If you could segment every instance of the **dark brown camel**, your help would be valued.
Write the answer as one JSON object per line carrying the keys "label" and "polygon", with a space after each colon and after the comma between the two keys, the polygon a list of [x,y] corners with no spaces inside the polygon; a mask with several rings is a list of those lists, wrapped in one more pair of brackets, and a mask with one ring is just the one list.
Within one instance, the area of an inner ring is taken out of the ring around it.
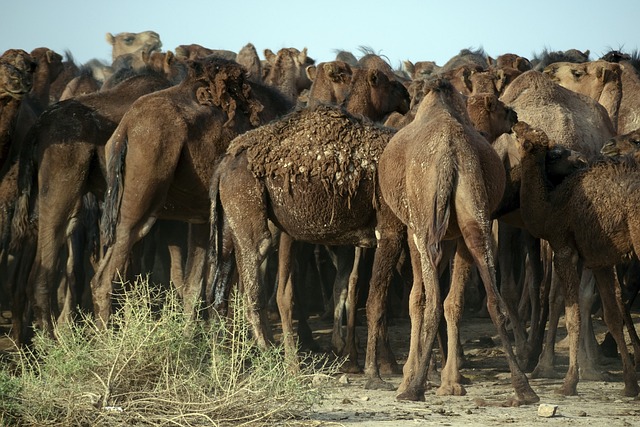
{"label": "dark brown camel", "polygon": [[[376,349],[380,349],[387,361],[392,359],[386,333],[385,304],[389,280],[400,253],[403,227],[391,214],[377,191],[376,178],[376,161],[394,130],[380,127],[365,119],[358,119],[338,107],[320,105],[292,113],[281,119],[244,134],[235,139],[216,171],[211,189],[212,236],[220,236],[222,216],[219,205],[232,232],[241,284],[249,305],[249,315],[256,340],[264,347],[271,341],[270,329],[266,323],[261,301],[259,266],[266,256],[272,238],[267,221],[271,221],[282,230],[281,238],[327,245],[354,245],[368,247],[377,245],[367,306],[368,335],[365,368],[368,388],[391,388],[381,378]],[[296,349],[288,304],[280,304],[286,356],[291,362],[295,359]],[[290,259],[280,254],[281,266]],[[220,255],[219,244],[214,244],[215,252]]]}
{"label": "dark brown camel", "polygon": [[458,239],[450,292],[444,303],[445,317],[447,321],[449,350],[442,373],[442,381],[438,393],[460,395],[465,393],[457,365],[457,329],[462,312],[462,271],[468,271],[468,265],[475,262],[486,289],[489,312],[502,340],[512,377],[517,402],[532,403],[539,400],[517,363],[506,330],[506,315],[503,303],[497,289],[491,235],[491,213],[500,203],[505,185],[505,172],[500,159],[487,141],[473,126],[462,97],[446,79],[436,79],[420,104],[415,119],[394,136],[380,158],[379,183],[383,196],[393,211],[407,227],[414,277],[414,285],[410,297],[411,337],[410,350],[398,396],[402,400],[424,400],[427,371],[437,329],[443,311],[436,271],[442,255],[441,244],[443,240]]}
{"label": "dark brown camel", "polygon": [[[62,266],[65,242],[82,223],[82,198],[85,193],[92,192],[101,200],[105,190],[104,167],[104,145],[133,101],[145,94],[169,87],[170,83],[164,75],[148,72],[126,80],[112,89],[94,93],[59,102],[45,111],[35,124],[29,136],[29,149],[24,151],[20,164],[19,199],[13,221],[12,239],[16,248],[33,233],[37,236],[37,245],[33,265],[25,260],[25,269],[30,270],[28,282],[34,299],[36,325],[51,333],[52,312],[51,307],[52,292],[60,281],[57,272],[66,270]],[[15,314],[14,334],[22,334],[22,316]],[[34,216],[37,217],[37,231],[32,230]],[[70,289],[74,289],[73,282],[74,275],[70,274]],[[82,256],[78,253],[77,262],[81,262]],[[17,301],[18,310],[23,305]]]}
{"label": "dark brown camel", "polygon": [[[598,156],[602,145],[615,134],[610,118],[605,108],[592,99],[565,88],[554,82],[543,73],[535,71],[528,71],[513,79],[499,99],[515,110],[519,119],[543,130],[550,138],[554,145],[559,145],[580,152],[588,158]],[[529,333],[526,346],[517,345],[521,340],[516,340],[518,356],[528,366],[537,359],[537,365],[533,375],[548,376],[557,376],[553,368],[554,333],[544,334],[544,324],[531,330],[538,331],[536,335]],[[597,358],[594,354],[582,357],[593,346],[588,342],[580,342],[580,348],[570,348],[570,352],[580,353],[574,360],[581,356],[581,374],[592,378],[603,377],[596,366]],[[561,301],[550,302],[549,321],[549,330],[555,331],[562,307]],[[513,135],[504,134],[495,142],[502,145],[516,146]],[[517,167],[519,155],[517,154],[509,159],[513,167]],[[585,306],[590,303],[589,297],[585,291],[581,303]],[[535,287],[543,275],[540,271],[536,280],[531,282]],[[544,347],[538,351],[538,343],[544,341]],[[591,322],[586,322],[582,325],[586,328],[591,327]],[[522,224],[521,218],[509,218],[518,221]],[[542,354],[540,358],[535,357],[541,350]],[[583,337],[594,335],[586,332]],[[553,286],[558,286],[557,281],[553,281]],[[535,288],[533,294],[540,293]],[[519,210],[514,216],[520,216]]]}
{"label": "dark brown camel", "polygon": [[[614,267],[640,248],[640,234],[635,222],[639,215],[637,211],[640,201],[636,191],[632,190],[640,176],[640,169],[635,161],[605,161],[596,163],[583,171],[573,174],[551,192],[547,187],[544,174],[545,156],[549,146],[549,139],[543,131],[530,127],[525,123],[520,123],[514,127],[520,146],[522,158],[521,206],[528,214],[523,217],[528,230],[536,236],[547,240],[554,251],[554,266],[556,272],[565,285],[565,309],[567,328],[571,341],[577,345],[580,332],[580,312],[578,304],[578,292],[579,280],[578,263],[593,270],[603,307],[605,320],[618,346],[622,361],[626,396],[636,396],[640,391],[635,370],[624,339],[619,284],[615,278]],[[560,393],[574,396],[578,380],[577,360],[573,360]]]}
{"label": "dark brown camel", "polygon": [[217,161],[221,157],[230,141],[239,134],[285,113],[291,106],[279,92],[245,80],[245,70],[238,63],[217,58],[208,58],[201,61],[190,62],[189,76],[177,86],[146,96],[132,105],[106,145],[108,188],[101,227],[106,251],[91,282],[96,316],[100,323],[107,323],[111,310],[112,283],[119,273],[124,273],[133,244],[146,235],[157,218],[173,219],[191,223],[190,243],[193,257],[185,282],[184,298],[186,313],[191,313],[199,300],[202,290],[209,217],[209,182]]}

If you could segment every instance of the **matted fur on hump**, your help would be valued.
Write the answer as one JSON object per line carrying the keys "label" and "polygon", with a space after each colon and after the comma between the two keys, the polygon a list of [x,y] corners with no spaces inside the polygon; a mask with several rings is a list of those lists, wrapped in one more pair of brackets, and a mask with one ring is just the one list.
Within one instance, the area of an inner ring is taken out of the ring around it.
{"label": "matted fur on hump", "polygon": [[308,182],[321,181],[328,193],[351,196],[357,191],[362,179],[374,180],[379,156],[396,130],[377,125],[367,119],[356,118],[340,108],[326,105],[319,105],[313,108],[298,110],[278,120],[245,133],[233,140],[227,152],[234,156],[245,150],[250,169],[257,178],[280,178],[289,191],[293,183],[304,180]]}

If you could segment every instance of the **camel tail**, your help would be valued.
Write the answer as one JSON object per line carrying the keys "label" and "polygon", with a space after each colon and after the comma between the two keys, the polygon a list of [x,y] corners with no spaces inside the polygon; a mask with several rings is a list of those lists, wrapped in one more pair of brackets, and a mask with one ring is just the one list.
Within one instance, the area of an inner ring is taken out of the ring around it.
{"label": "camel tail", "polygon": [[442,256],[441,243],[448,229],[451,212],[451,206],[455,185],[457,178],[457,165],[454,158],[444,158],[439,162],[437,182],[437,189],[433,197],[433,220],[429,227],[427,238],[427,245],[429,257],[434,263],[434,267],[437,266]]}
{"label": "camel tail", "polygon": [[26,140],[19,158],[18,173],[18,193],[11,222],[11,234],[10,247],[15,250],[19,249],[22,243],[29,233],[31,226],[30,218],[34,207],[32,201],[36,195],[32,194],[37,185],[38,176],[35,157],[37,148],[36,139],[36,133],[32,127],[27,135]]}
{"label": "camel tail", "polygon": [[101,238],[103,247],[106,248],[112,245],[114,240],[116,226],[118,220],[123,191],[125,168],[125,160],[128,144],[128,140],[126,135],[123,140],[117,142],[113,148],[111,159],[107,167],[107,175],[108,179],[107,186],[100,225]]}
{"label": "camel tail", "polygon": [[211,181],[209,196],[211,201],[210,210],[210,231],[209,258],[211,269],[214,273],[211,292],[209,293],[212,297],[212,301],[207,301],[213,304],[213,308],[220,314],[226,314],[228,298],[230,290],[230,282],[235,264],[235,258],[232,250],[225,253],[224,247],[224,214],[219,196],[219,189],[220,175],[216,168]]}

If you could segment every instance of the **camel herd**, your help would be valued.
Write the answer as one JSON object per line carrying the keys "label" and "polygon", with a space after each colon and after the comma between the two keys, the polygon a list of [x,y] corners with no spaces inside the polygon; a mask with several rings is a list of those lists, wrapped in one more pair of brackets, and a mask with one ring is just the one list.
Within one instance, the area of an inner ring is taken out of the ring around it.
{"label": "camel herd", "polygon": [[[72,322],[79,311],[92,311],[100,327],[106,328],[125,280],[160,266],[194,320],[226,312],[228,296],[237,287],[244,297],[253,338],[263,348],[275,342],[266,310],[268,293],[276,295],[286,359],[295,366],[299,342],[313,344],[305,313],[304,268],[322,278],[321,264],[335,272],[332,294],[325,302],[334,314],[333,350],[345,357],[344,370],[361,371],[354,332],[359,272],[370,269],[366,307],[367,337],[364,370],[367,388],[394,390],[381,374],[400,371],[387,332],[389,289],[397,276],[405,286],[400,312],[407,311],[411,321],[410,346],[397,399],[424,400],[434,346],[439,342],[444,359],[438,395],[465,395],[459,328],[463,313],[465,289],[480,283],[486,294],[486,307],[502,341],[515,393],[512,405],[539,401],[526,376],[556,376],[553,353],[558,322],[564,308],[570,347],[569,367],[559,393],[576,395],[579,378],[604,378],[589,315],[597,298],[623,366],[625,396],[640,394],[635,366],[640,362],[640,342],[629,311],[639,287],[635,272],[640,241],[638,186],[640,170],[640,79],[637,56],[613,51],[597,61],[580,51],[548,52],[532,60],[508,53],[492,59],[482,51],[463,50],[441,67],[430,61],[407,62],[398,70],[367,49],[359,59],[349,52],[338,52],[335,60],[316,64],[305,49],[265,50],[262,60],[251,43],[237,53],[188,44],[163,53],[159,34],[149,32],[106,34],[113,53],[111,65],[93,61],[82,66],[46,48],[6,50],[0,59],[0,304],[11,312],[12,338],[21,345],[28,344],[35,328],[53,336],[55,323]],[[332,267],[319,262],[319,253],[328,254]],[[298,338],[293,327],[294,305],[298,315]],[[633,354],[626,345],[625,329],[634,348]],[[347,313],[346,336],[341,322]]]}

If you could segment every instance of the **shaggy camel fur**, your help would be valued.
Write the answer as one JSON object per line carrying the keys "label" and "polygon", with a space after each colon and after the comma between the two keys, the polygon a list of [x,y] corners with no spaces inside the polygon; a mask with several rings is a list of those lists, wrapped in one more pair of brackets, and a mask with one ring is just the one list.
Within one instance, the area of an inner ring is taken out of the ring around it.
{"label": "shaggy camel fur", "polygon": [[[58,277],[64,257],[64,244],[82,224],[84,193],[91,192],[101,200],[105,190],[104,167],[104,145],[133,101],[141,96],[171,86],[164,75],[148,72],[128,79],[111,89],[59,102],[45,111],[33,127],[28,140],[29,148],[20,160],[19,199],[13,220],[12,235],[13,245],[17,247],[33,233],[37,235],[36,251],[33,266],[29,261],[27,268],[31,267],[28,282],[33,295],[36,325],[51,333],[52,312],[51,307],[52,292],[60,281]],[[22,330],[21,316],[16,315],[15,333],[20,334]],[[74,274],[68,273],[69,289],[74,289]],[[36,217],[37,231],[30,230]],[[82,256],[76,253],[75,261],[82,262]],[[73,308],[76,303],[75,294],[71,294]],[[73,265],[74,257],[69,254],[68,262]],[[17,302],[18,309],[22,303]]]}
{"label": "shaggy camel fur", "polygon": [[[108,321],[111,311],[112,284],[119,271],[124,272],[133,244],[146,235],[157,218],[186,221],[192,224],[190,261],[184,290],[185,310],[191,314],[202,292],[209,213],[209,183],[217,161],[225,151],[230,141],[239,134],[287,112],[291,106],[278,92],[245,80],[245,70],[238,63],[217,58],[208,58],[201,61],[190,62],[189,76],[177,86],[151,94],[135,102],[127,112],[106,145],[108,191],[106,196],[101,229],[106,251],[91,282],[97,319],[102,324]],[[200,231],[192,230],[195,225]]]}
{"label": "shaggy camel fur", "polygon": [[640,128],[640,105],[638,100],[640,99],[640,77],[638,65],[638,53],[635,52],[631,55],[625,54],[618,51],[611,51],[600,59],[620,64],[622,72],[622,98],[620,102],[620,107],[618,121],[618,132],[622,134],[630,132],[636,129]]}
{"label": "shaggy camel fur", "polygon": [[[211,188],[212,239],[220,242],[222,216],[219,210],[221,205],[225,221],[231,229],[236,253],[236,260],[245,297],[249,304],[249,315],[256,341],[266,347],[272,338],[264,316],[259,273],[259,266],[267,254],[272,236],[267,224],[270,220],[282,230],[281,238],[327,245],[352,245],[370,247],[377,245],[367,306],[368,335],[365,367],[366,387],[392,389],[391,385],[381,379],[379,370],[393,367],[379,365],[379,361],[384,364],[395,363],[386,335],[385,301],[391,274],[400,255],[403,227],[393,216],[379,194],[376,179],[377,159],[395,130],[378,126],[367,120],[352,116],[338,107],[319,105],[294,112],[281,119],[244,134],[234,140],[215,173]],[[279,302],[287,360],[294,361],[296,352],[290,312],[284,312],[291,306]],[[214,252],[221,256],[220,244],[214,243]],[[281,265],[290,259],[280,255]]]}
{"label": "shaggy camel fur", "polygon": [[[635,223],[639,215],[640,200],[634,188],[640,176],[640,169],[635,161],[604,161],[596,163],[583,171],[575,173],[552,191],[548,189],[544,175],[545,156],[549,146],[549,138],[541,130],[529,127],[526,123],[519,123],[514,127],[520,146],[522,157],[521,206],[529,215],[522,216],[529,231],[536,236],[547,240],[554,251],[554,265],[556,273],[565,284],[565,314],[570,341],[577,345],[580,332],[580,312],[578,304],[579,263],[593,270],[603,306],[605,321],[617,344],[622,360],[626,396],[636,396],[640,391],[635,370],[624,339],[620,286],[616,279],[614,265],[623,261],[632,253],[640,249],[640,230]],[[578,362],[573,354],[570,369],[559,392],[566,395],[575,395],[578,378]]]}
{"label": "shaggy camel fur", "polygon": [[[390,113],[403,114],[407,113],[409,106],[409,95],[404,86],[393,77],[389,77],[383,70],[364,68],[352,68],[340,60],[307,67],[307,74],[313,82],[308,95],[307,107],[312,108],[322,103],[343,106],[348,113],[363,116],[376,122],[380,121]],[[337,261],[335,265],[337,272],[334,284],[334,324],[332,338],[332,343],[337,353],[347,356],[347,360],[342,369],[351,372],[360,372],[357,361],[357,350],[355,340],[355,310],[348,310],[346,343],[343,338],[342,323],[342,314],[344,306],[355,307],[355,302],[358,264],[363,253],[361,248],[344,247],[338,248],[326,247],[330,251],[339,251],[340,255],[334,254],[333,258]],[[378,63],[370,58],[369,62]],[[280,279],[284,275],[279,274]]]}
{"label": "shaggy camel fur", "polygon": [[486,289],[489,312],[503,342],[518,402],[531,403],[539,400],[517,363],[506,330],[506,315],[502,301],[497,289],[491,238],[491,214],[501,200],[505,184],[505,173],[500,159],[487,141],[473,126],[461,95],[445,79],[436,79],[420,104],[415,119],[394,136],[380,158],[379,169],[379,185],[385,199],[393,211],[407,227],[415,282],[410,297],[411,337],[410,352],[403,370],[404,375],[397,399],[405,400],[423,400],[428,368],[437,328],[443,311],[436,271],[442,255],[440,242],[457,238],[457,244],[451,288],[443,306],[447,323],[449,348],[438,394],[465,395],[458,369],[457,329],[462,312],[462,286],[465,280],[460,273],[468,270],[468,265],[475,261]]}

